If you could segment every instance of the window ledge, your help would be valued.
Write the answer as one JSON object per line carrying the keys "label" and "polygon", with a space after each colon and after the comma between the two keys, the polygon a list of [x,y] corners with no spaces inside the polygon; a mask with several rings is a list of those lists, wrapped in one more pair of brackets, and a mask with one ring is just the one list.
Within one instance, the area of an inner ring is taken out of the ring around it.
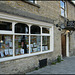
{"label": "window ledge", "polygon": [[24,2],[28,3],[29,4],[37,7],[39,8],[41,7],[37,4],[31,3],[33,2],[23,1]]}

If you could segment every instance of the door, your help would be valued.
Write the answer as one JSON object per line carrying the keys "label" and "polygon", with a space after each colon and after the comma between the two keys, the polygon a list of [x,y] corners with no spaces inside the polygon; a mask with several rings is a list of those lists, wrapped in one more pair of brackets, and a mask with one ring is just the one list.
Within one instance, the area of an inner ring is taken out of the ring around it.
{"label": "door", "polygon": [[62,57],[66,57],[66,35],[63,35],[62,33],[61,38],[61,45],[62,53]]}

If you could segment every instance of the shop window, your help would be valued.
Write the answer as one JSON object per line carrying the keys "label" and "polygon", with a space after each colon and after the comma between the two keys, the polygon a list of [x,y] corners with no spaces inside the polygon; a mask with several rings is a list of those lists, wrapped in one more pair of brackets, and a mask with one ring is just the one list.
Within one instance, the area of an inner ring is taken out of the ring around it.
{"label": "shop window", "polygon": [[41,32],[41,30],[39,26],[33,25],[31,27],[31,34],[40,34]]}
{"label": "shop window", "polygon": [[28,25],[21,23],[17,23],[15,26],[15,33],[23,33],[28,34],[29,33],[29,29]]}
{"label": "shop window", "polygon": [[42,31],[42,33],[46,33],[49,34],[49,29],[51,28],[44,28],[43,26]]}
{"label": "shop window", "polygon": [[33,52],[37,52],[41,51],[41,37],[39,36],[31,36],[31,42],[30,46],[31,54]]}
{"label": "shop window", "polygon": [[50,36],[42,36],[42,49],[43,51],[50,50]]}
{"label": "shop window", "polygon": [[16,55],[20,55],[29,53],[29,36],[23,35],[16,35],[15,38],[15,53]]}
{"label": "shop window", "polygon": [[12,35],[0,35],[0,55],[1,59],[3,57],[8,57],[13,55],[13,40]]}
{"label": "shop window", "polygon": [[0,21],[0,30],[12,31],[12,23],[8,22]]}

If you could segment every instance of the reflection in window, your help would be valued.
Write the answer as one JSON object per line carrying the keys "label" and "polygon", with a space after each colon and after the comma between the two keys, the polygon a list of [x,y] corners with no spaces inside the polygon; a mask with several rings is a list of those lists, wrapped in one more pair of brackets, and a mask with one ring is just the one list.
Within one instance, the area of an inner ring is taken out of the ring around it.
{"label": "reflection in window", "polygon": [[40,34],[41,31],[39,26],[32,25],[31,28],[31,34]]}
{"label": "reflection in window", "polygon": [[13,55],[13,42],[12,35],[0,35],[0,55],[1,59],[3,57],[8,57]]}
{"label": "reflection in window", "polygon": [[35,0],[25,0],[29,2],[35,3]]}
{"label": "reflection in window", "polygon": [[0,21],[0,30],[3,30],[12,31],[12,23],[8,22]]}
{"label": "reflection in window", "polygon": [[21,35],[16,35],[15,38],[15,47],[16,51],[15,49],[15,54],[18,55],[29,53],[29,36],[23,35],[19,36]]}
{"label": "reflection in window", "polygon": [[64,8],[64,2],[62,1],[60,1],[61,7]]}
{"label": "reflection in window", "polygon": [[29,28],[26,24],[18,23],[15,25],[15,33],[25,33],[25,34],[29,33]]}
{"label": "reflection in window", "polygon": [[41,51],[41,37],[39,36],[31,36],[31,44],[30,45],[31,49],[30,47],[31,52],[37,52]]}
{"label": "reflection in window", "polygon": [[42,49],[43,51],[50,50],[50,37],[48,36],[43,36],[42,39]]}
{"label": "reflection in window", "polygon": [[61,11],[61,16],[66,17],[67,17],[66,7],[66,3],[64,1],[60,1]]}
{"label": "reflection in window", "polygon": [[64,16],[64,11],[65,10],[61,9],[61,15]]}
{"label": "reflection in window", "polygon": [[49,28],[44,28],[43,26],[42,31],[42,33],[49,33]]}

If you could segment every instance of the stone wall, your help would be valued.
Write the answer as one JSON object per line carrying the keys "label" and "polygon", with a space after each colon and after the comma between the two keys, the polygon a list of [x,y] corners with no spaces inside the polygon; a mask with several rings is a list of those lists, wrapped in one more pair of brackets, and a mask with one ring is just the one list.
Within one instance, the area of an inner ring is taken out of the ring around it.
{"label": "stone wall", "polygon": [[[61,55],[61,31],[57,30],[59,29],[54,26],[54,51],[49,53],[38,55],[30,57],[28,57],[20,59],[8,61],[0,63],[0,73],[12,73],[10,74],[17,73],[23,73],[28,72],[32,70],[36,67],[39,67],[39,60],[47,58],[49,64],[51,61],[51,60],[56,59],[58,55]],[[61,11],[59,10],[60,8],[60,1],[38,1],[37,3],[40,7],[39,9],[38,7],[21,1],[0,1],[0,2],[8,4],[14,8],[15,8],[25,11],[36,14],[42,16],[50,18],[54,20],[60,20],[58,19],[62,20],[64,19],[60,16],[60,14]],[[72,17],[73,16],[69,16],[68,18]]]}

